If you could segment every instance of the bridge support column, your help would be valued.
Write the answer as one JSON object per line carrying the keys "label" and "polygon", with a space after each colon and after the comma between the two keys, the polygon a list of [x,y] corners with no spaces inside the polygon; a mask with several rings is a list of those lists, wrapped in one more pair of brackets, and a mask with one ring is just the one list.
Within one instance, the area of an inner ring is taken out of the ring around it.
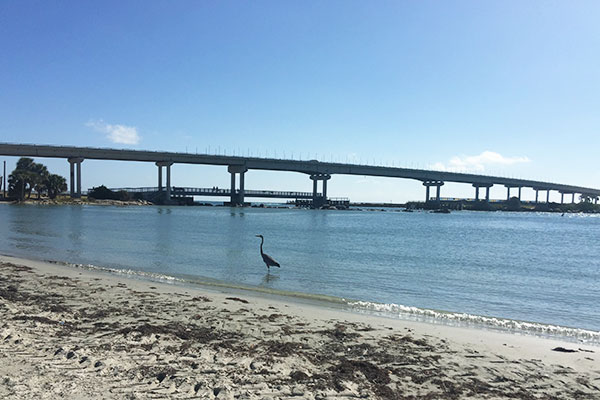
{"label": "bridge support column", "polygon": [[511,189],[511,188],[515,187],[518,188],[518,199],[521,200],[521,187],[517,186],[505,185],[505,186],[507,189],[507,199],[505,200],[509,201],[511,197],[510,193]]}
{"label": "bridge support column", "polygon": [[156,166],[158,167],[158,188],[159,192],[163,192],[162,168],[166,166],[166,183],[164,199],[168,203],[171,199],[171,174],[170,169],[174,162],[170,161],[162,161],[160,162],[156,162]]}
{"label": "bridge support column", "polygon": [[423,184],[426,188],[426,203],[430,203],[430,187],[435,185],[436,189],[436,198],[435,202],[436,202],[438,206],[440,203],[440,196],[441,188],[444,184],[444,182],[442,181],[424,181]]}
{"label": "bridge support column", "polygon": [[479,189],[483,187],[487,188],[486,189],[486,193],[485,198],[486,202],[489,202],[489,188],[494,185],[490,184],[482,183],[474,183],[473,186],[474,187],[476,188],[476,201],[478,201],[480,200],[479,193]]}
{"label": "bridge support column", "polygon": [[[228,165],[228,171],[231,175],[230,206],[243,206],[245,199],[245,173],[249,169],[244,165]],[[239,181],[239,189],[236,188],[236,174],[240,174]]]}
{"label": "bridge support column", "polygon": [[172,163],[171,163],[166,166],[166,189],[167,199],[171,200],[171,174],[170,170]]}
{"label": "bridge support column", "polygon": [[70,197],[73,198],[75,197],[75,170],[74,163],[69,161],[70,165],[70,181],[69,185],[70,193]]}
{"label": "bridge support column", "polygon": [[240,173],[240,183],[239,181],[240,186],[239,193],[239,197],[241,200],[241,204],[243,205],[245,198],[245,172],[241,172],[243,173]]}
{"label": "bridge support column", "polygon": [[575,204],[575,193],[572,193],[572,202],[570,203]]}
{"label": "bridge support column", "polygon": [[538,199],[539,191],[538,189],[534,189],[536,194],[535,197],[535,201],[536,205],[538,203]]}
{"label": "bridge support column", "polygon": [[[331,175],[327,174],[312,174],[309,179],[313,180],[313,185],[312,202],[313,208],[318,208],[328,203],[327,198],[327,180],[331,179]],[[318,186],[318,181],[322,181],[322,191],[321,195],[317,192]]]}
{"label": "bridge support column", "polygon": [[550,191],[550,189],[547,189],[546,203],[550,203],[549,197]]}
{"label": "bridge support column", "polygon": [[162,183],[162,168],[160,165],[158,168],[158,191],[161,192],[162,192],[163,188]]}
{"label": "bridge support column", "polygon": [[[67,159],[70,164],[70,194],[72,198],[81,198],[81,163],[85,160],[80,157],[73,157]],[[75,175],[75,168],[77,173]]]}
{"label": "bridge support column", "polygon": [[561,204],[564,204],[564,192],[559,193],[561,194]]}

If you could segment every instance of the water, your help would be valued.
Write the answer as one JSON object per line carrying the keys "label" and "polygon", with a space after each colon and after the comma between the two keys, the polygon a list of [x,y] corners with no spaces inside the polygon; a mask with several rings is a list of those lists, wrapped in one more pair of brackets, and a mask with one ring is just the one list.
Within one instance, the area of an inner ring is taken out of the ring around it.
{"label": "water", "polygon": [[[203,207],[2,206],[0,210],[0,252],[11,255],[139,271],[176,277],[191,281],[208,282],[263,290],[325,295],[345,300],[356,309],[403,317],[415,316],[437,320],[470,322],[512,329],[571,336],[583,340],[600,343],[600,217],[593,215],[569,215],[534,213],[511,213],[459,212],[444,214],[390,212]],[[260,240],[255,234],[265,235],[264,251],[283,265],[268,274],[259,253]]]}

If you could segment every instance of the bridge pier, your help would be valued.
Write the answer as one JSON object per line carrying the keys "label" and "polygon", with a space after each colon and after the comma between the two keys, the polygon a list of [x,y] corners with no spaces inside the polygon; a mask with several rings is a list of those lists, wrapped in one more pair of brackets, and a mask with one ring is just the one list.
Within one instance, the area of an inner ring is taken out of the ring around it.
{"label": "bridge pier", "polygon": [[507,189],[507,201],[509,201],[511,196],[510,197],[510,192],[511,188],[515,188],[514,187],[518,188],[518,199],[521,200],[521,188],[520,186],[506,185],[505,186]]}
{"label": "bridge pier", "polygon": [[430,187],[435,185],[436,189],[436,203],[440,204],[440,187],[444,185],[444,181],[424,181],[423,184],[426,188],[426,202],[427,204],[430,200]]}
{"label": "bridge pier", "polygon": [[546,191],[546,203],[549,203],[550,201],[549,194],[550,196],[550,189],[544,188],[532,188],[535,190],[536,194],[535,199],[535,203],[538,204],[539,202],[539,191]]}
{"label": "bridge pier", "polygon": [[[84,158],[78,157],[72,157],[67,159],[70,164],[70,196],[73,198],[81,198],[81,164],[84,160]],[[75,168],[77,172],[75,176],[75,174]]]}
{"label": "bridge pier", "polygon": [[171,173],[170,169],[173,164],[173,161],[162,161],[160,162],[156,162],[156,166],[158,167],[158,188],[159,192],[163,192],[162,179],[162,168],[166,166],[166,192],[165,196],[166,201],[171,201]]}
{"label": "bridge pier", "polygon": [[561,197],[561,204],[564,204],[565,200],[565,198],[564,200],[565,195],[571,194],[572,196],[571,203],[575,203],[575,193],[573,192],[566,192],[560,191]]}
{"label": "bridge pier", "polygon": [[486,189],[486,193],[485,198],[486,202],[489,202],[489,190],[492,185],[493,187],[493,184],[488,184],[474,183],[473,186],[476,190],[476,201],[479,201],[479,190],[481,187],[485,187]]}
{"label": "bridge pier", "polygon": [[[327,181],[332,178],[330,174],[313,174],[309,177],[313,181],[312,204],[314,208],[318,208],[326,204],[327,204]],[[322,181],[322,193],[320,197],[317,190],[318,185],[317,181]]]}
{"label": "bridge pier", "polygon": [[[243,206],[245,199],[245,173],[249,169],[244,165],[228,165],[228,171],[231,175],[230,205],[233,206]],[[239,174],[239,191],[236,187],[236,174]]]}

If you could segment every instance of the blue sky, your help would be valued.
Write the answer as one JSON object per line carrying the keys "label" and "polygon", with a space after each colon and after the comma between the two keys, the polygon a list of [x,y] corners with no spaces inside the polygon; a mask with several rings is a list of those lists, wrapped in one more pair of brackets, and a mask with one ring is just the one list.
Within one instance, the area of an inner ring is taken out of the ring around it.
{"label": "blue sky", "polygon": [[[339,1],[170,2],[164,1],[90,2],[3,1],[0,6],[0,141],[178,151],[298,157],[424,168],[441,168],[600,187],[597,151],[600,144],[600,2],[507,1],[383,1],[373,2]],[[329,194],[359,200],[402,201],[424,197],[424,187],[416,181],[336,176],[328,183]],[[151,164],[87,161],[83,165],[83,186],[155,186],[157,169]],[[245,186],[250,189],[311,190],[311,181],[302,174],[249,171]],[[228,186],[226,168],[174,165],[173,184],[179,186]],[[442,196],[474,196],[472,187],[450,183],[442,189]],[[68,175],[68,163],[62,160],[41,160],[57,173]],[[506,189],[494,186],[491,195],[503,199]],[[16,159],[6,158],[11,171]]]}

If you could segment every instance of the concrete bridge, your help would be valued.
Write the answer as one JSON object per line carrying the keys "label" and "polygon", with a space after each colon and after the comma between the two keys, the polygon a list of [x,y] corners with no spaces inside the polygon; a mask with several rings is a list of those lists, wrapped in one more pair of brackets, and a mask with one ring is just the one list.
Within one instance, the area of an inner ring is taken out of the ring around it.
{"label": "concrete bridge", "polygon": [[[558,191],[561,195],[561,202],[564,202],[564,195],[571,195],[571,201],[575,203],[575,195],[579,194],[590,197],[597,202],[600,195],[599,189],[547,182],[463,173],[389,167],[321,162],[315,160],[307,161],[237,156],[195,154],[155,151],[127,150],[100,148],[0,143],[0,155],[9,156],[23,156],[47,158],[65,158],[70,164],[70,190],[73,197],[81,196],[81,164],[85,159],[154,162],[158,168],[158,189],[163,191],[163,168],[166,169],[165,199],[171,199],[170,167],[175,163],[186,164],[218,165],[227,166],[231,179],[230,199],[232,204],[243,205],[246,194],[245,185],[245,173],[249,170],[290,171],[306,174],[313,182],[312,200],[314,206],[319,206],[327,202],[327,181],[335,174],[371,176],[410,179],[421,181],[425,187],[425,201],[440,201],[441,188],[445,182],[454,182],[472,185],[475,189],[475,199],[489,201],[489,188],[495,185],[501,185],[507,188],[507,199],[511,197],[511,189],[517,189],[516,197],[521,198],[521,188],[532,188],[536,193],[537,203],[540,191],[545,192],[548,203],[550,191]],[[322,187],[320,197],[317,190],[319,180]],[[430,196],[431,188],[435,189],[435,198]],[[485,196],[480,197],[481,188],[485,188]]]}

